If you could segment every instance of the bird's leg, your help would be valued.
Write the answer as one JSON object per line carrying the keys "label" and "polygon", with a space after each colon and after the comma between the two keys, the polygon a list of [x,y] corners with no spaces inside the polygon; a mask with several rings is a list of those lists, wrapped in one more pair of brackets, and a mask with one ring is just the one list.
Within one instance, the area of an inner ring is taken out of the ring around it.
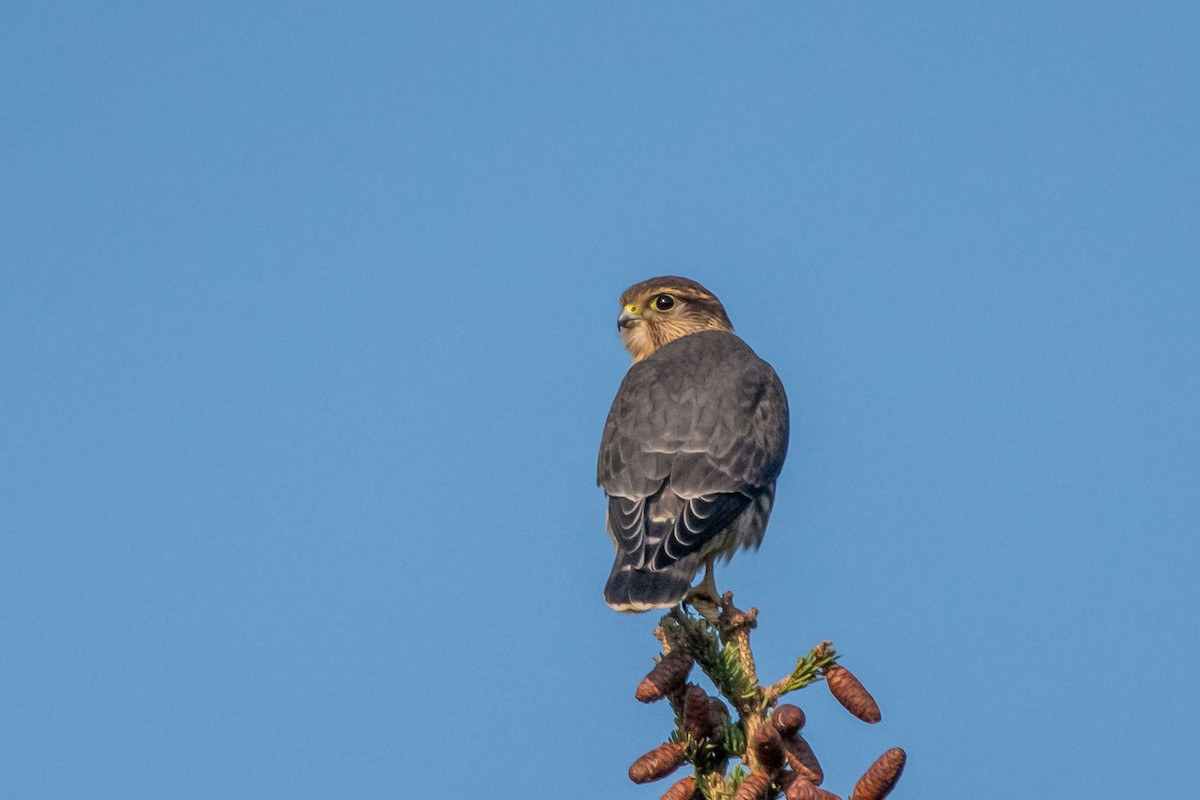
{"label": "bird's leg", "polygon": [[712,599],[714,603],[720,603],[720,596],[715,583],[715,577],[714,562],[713,558],[708,558],[705,563],[705,576],[700,585],[692,591],[696,593]]}
{"label": "bird's leg", "polygon": [[[715,572],[713,566],[713,557],[705,560],[705,576],[701,583],[690,590],[684,601],[695,608],[707,619],[716,614],[720,606],[721,598],[715,584]],[[705,613],[707,609],[711,613]]]}

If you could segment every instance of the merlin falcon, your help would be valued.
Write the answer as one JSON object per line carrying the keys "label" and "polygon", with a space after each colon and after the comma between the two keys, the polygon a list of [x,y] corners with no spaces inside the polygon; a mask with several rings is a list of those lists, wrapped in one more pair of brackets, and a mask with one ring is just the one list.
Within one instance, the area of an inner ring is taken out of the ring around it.
{"label": "merlin falcon", "polygon": [[[604,591],[606,603],[615,610],[630,613],[673,606],[689,597],[717,598],[712,562],[730,558],[738,548],[760,546],[773,503],[776,482],[787,453],[789,424],[786,394],[775,371],[736,335],[723,306],[711,292],[692,280],[667,275],[634,285],[621,296],[617,328],[634,361],[621,384],[607,418],[599,452],[597,481],[607,496],[607,528],[616,549],[616,559]],[[703,582],[693,590],[692,583],[702,564],[706,568]]]}

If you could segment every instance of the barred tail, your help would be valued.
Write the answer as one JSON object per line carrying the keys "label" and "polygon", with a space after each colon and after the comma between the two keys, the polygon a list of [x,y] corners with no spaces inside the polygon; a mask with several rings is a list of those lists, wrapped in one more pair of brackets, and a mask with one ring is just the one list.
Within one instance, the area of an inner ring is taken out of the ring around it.
{"label": "barred tail", "polygon": [[678,565],[662,571],[639,570],[622,564],[619,558],[605,586],[604,595],[607,604],[615,610],[625,613],[635,613],[657,608],[669,608],[681,602],[690,590],[694,569],[677,569]]}

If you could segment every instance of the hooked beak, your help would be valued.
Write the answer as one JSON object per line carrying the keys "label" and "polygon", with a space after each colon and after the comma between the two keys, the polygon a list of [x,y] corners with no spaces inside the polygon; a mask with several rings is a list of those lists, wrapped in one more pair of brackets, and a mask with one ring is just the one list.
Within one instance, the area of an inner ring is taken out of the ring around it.
{"label": "hooked beak", "polygon": [[631,327],[642,320],[641,316],[628,310],[623,310],[618,317],[617,323],[619,329],[623,330]]}

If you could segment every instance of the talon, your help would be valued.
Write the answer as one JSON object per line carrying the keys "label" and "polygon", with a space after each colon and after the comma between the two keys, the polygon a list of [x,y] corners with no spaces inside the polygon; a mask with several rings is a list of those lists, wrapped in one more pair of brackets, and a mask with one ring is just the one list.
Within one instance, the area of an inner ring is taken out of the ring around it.
{"label": "talon", "polygon": [[720,607],[722,599],[715,585],[715,575],[713,567],[713,559],[709,558],[705,563],[705,576],[701,583],[690,590],[684,601],[692,606],[696,606],[696,601],[716,607]]}

